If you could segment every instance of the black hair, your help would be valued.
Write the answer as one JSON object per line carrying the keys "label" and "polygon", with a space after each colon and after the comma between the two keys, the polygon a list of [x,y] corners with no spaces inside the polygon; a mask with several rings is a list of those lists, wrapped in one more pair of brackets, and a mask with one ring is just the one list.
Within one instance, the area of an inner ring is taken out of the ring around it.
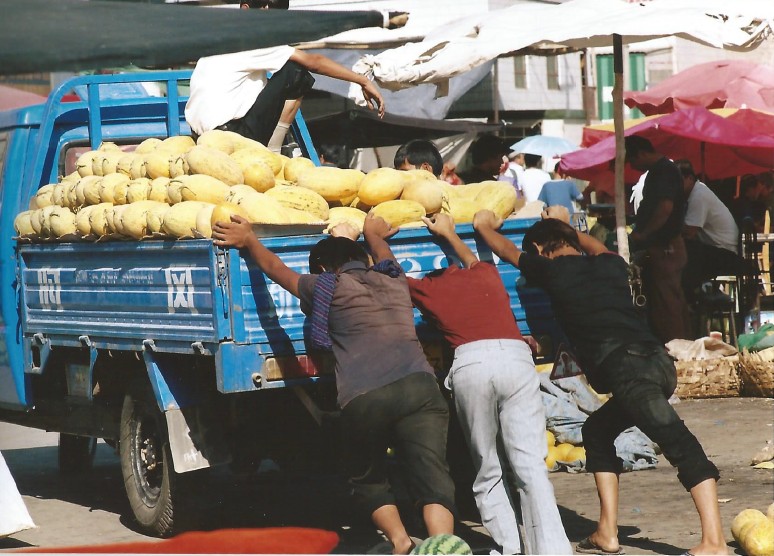
{"label": "black hair", "polygon": [[689,177],[696,178],[696,174],[690,161],[686,159],[675,160],[674,163],[680,171],[683,178]]}
{"label": "black hair", "polygon": [[310,272],[313,274],[319,274],[327,270],[328,271],[336,272],[345,264],[352,261],[360,261],[367,265],[369,261],[367,253],[361,245],[351,239],[343,237],[336,237],[330,236],[320,241],[310,250],[309,259]]}
{"label": "black hair", "polygon": [[273,9],[289,9],[289,0],[242,0],[238,3],[243,4],[247,4],[251,8],[260,9],[264,8]]}
{"label": "black hair", "polygon": [[443,159],[438,149],[434,143],[428,140],[419,139],[415,139],[404,144],[399,147],[394,157],[394,167],[398,169],[405,161],[419,168],[423,163],[427,163],[432,169],[432,173],[437,177],[442,173],[443,167]]}
{"label": "black hair", "polygon": [[740,184],[740,195],[744,196],[748,190],[754,189],[758,183],[758,179],[756,175],[750,174],[746,174],[741,177]]}
{"label": "black hair", "polygon": [[538,167],[542,158],[540,155],[530,154],[524,153],[525,168],[533,168]]}
{"label": "black hair", "polygon": [[539,221],[532,225],[527,231],[524,236],[522,244],[522,250],[528,253],[539,254],[535,244],[540,245],[544,254],[552,252],[560,248],[565,245],[569,246],[578,251],[582,252],[578,239],[577,232],[573,227],[566,223],[556,219],[548,218]]}
{"label": "black hair", "polygon": [[481,136],[472,143],[470,150],[473,166],[478,165],[492,158],[499,158],[510,153],[510,150],[500,138],[491,134],[486,134]]}
{"label": "black hair", "polygon": [[348,168],[342,162],[345,157],[345,147],[341,145],[326,144],[317,145],[317,152],[320,157],[324,158],[325,163],[333,165],[340,168]]}
{"label": "black hair", "polygon": [[635,135],[632,135],[625,137],[625,156],[627,161],[643,152],[647,153],[651,153],[655,152],[652,143],[647,139],[643,137]]}

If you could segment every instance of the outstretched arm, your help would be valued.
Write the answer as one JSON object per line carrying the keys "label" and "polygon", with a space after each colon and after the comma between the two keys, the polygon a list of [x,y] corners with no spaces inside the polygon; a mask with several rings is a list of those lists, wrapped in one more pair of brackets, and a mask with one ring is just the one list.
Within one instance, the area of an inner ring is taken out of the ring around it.
{"label": "outstretched arm", "polygon": [[449,215],[445,214],[436,214],[431,218],[423,217],[422,219],[425,223],[431,232],[447,240],[454,250],[465,268],[468,268],[478,261],[477,257],[472,251],[459,237],[456,232],[453,218]]}
{"label": "outstretched arm", "polygon": [[295,296],[299,296],[298,284],[300,275],[291,269],[275,254],[262,245],[253,231],[250,223],[240,216],[232,215],[231,222],[217,222],[213,228],[213,234],[214,244],[221,247],[233,247],[243,250],[247,250],[250,256],[270,279]]}
{"label": "outstretched arm", "polygon": [[481,210],[475,213],[473,223],[474,227],[485,242],[498,257],[513,265],[518,267],[519,260],[522,252],[516,245],[496,231],[503,225],[503,220],[499,218],[490,210]]}
{"label": "outstretched arm", "polygon": [[385,107],[383,98],[377,87],[365,76],[352,71],[323,55],[300,50],[296,49],[289,59],[299,64],[311,72],[337,79],[355,83],[361,86],[367,104],[369,108],[378,110],[379,118],[383,117],[385,112]]}
{"label": "outstretched arm", "polygon": [[394,228],[382,218],[369,213],[364,221],[363,234],[375,263],[389,259],[396,260],[394,255],[386,241],[386,239],[392,236],[399,231],[399,228]]}

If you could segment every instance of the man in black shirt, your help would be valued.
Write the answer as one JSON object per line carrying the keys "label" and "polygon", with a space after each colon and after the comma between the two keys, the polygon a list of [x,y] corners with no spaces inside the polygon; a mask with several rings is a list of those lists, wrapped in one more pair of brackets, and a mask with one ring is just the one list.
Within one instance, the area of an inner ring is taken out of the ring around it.
{"label": "man in black shirt", "polygon": [[625,138],[626,160],[634,169],[648,172],[643,189],[643,198],[636,215],[635,228],[630,237],[633,251],[645,251],[646,257],[643,267],[643,276],[646,292],[649,321],[656,336],[664,343],[677,339],[692,339],[688,306],[681,285],[682,272],[687,263],[686,249],[681,233],[685,211],[685,198],[680,171],[675,164],[654,149],[650,141],[642,137],[632,135]]}
{"label": "man in black shirt", "polygon": [[477,183],[485,181],[496,180],[503,166],[507,164],[502,158],[509,154],[510,150],[500,138],[494,135],[486,134],[481,136],[473,142],[470,149],[471,155],[472,167],[464,172],[460,172],[459,176],[465,184]]}
{"label": "man in black shirt", "polygon": [[549,294],[556,317],[574,349],[592,387],[600,393],[611,393],[612,397],[588,418],[582,430],[587,459],[585,468],[594,475],[600,502],[600,517],[596,530],[577,544],[576,553],[621,554],[617,525],[618,481],[623,466],[614,446],[615,439],[627,428],[635,425],[659,445],[665,456],[678,471],[678,479],[691,494],[699,514],[702,531],[702,541],[687,554],[727,554],[717,499],[718,470],[668,401],[677,384],[675,365],[664,347],[640,319],[631,299],[626,262],[593,237],[578,232],[569,225],[569,214],[565,207],[548,207],[543,219],[528,230],[523,239],[524,252],[497,231],[503,221],[487,210],[477,212],[473,223],[477,232],[497,256],[519,268],[528,283],[541,287]]}

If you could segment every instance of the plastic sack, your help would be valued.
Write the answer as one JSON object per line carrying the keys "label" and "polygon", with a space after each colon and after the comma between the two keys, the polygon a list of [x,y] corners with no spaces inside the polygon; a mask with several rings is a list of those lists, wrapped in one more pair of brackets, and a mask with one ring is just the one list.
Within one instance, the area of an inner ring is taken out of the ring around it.
{"label": "plastic sack", "polygon": [[0,538],[11,535],[20,531],[36,527],[29,514],[22,498],[18,491],[16,484],[4,459],[0,452]]}
{"label": "plastic sack", "polygon": [[[564,442],[576,445],[582,444],[582,427],[588,416],[604,404],[591,389],[585,379],[581,377],[563,378],[552,382],[547,372],[538,373],[541,384],[540,388],[546,416],[546,428],[554,434],[557,442]],[[631,427],[623,432],[615,441],[616,453],[623,462],[624,471],[634,471],[656,467],[658,460],[655,444],[636,427]],[[563,467],[569,472],[585,472],[585,462],[558,462],[559,467]]]}

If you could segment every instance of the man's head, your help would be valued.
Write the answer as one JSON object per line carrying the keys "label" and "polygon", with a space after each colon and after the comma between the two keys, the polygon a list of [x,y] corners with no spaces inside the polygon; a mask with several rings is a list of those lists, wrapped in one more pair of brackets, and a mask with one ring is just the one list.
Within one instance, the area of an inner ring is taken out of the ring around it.
{"label": "man's head", "polygon": [[240,8],[245,9],[251,8],[256,9],[289,9],[289,0],[244,0],[240,2]]}
{"label": "man's head", "polygon": [[510,149],[501,139],[494,135],[488,134],[481,136],[473,142],[470,149],[473,167],[474,166],[489,174],[497,175],[503,163],[503,156],[510,154]]}
{"label": "man's head", "polygon": [[336,272],[346,263],[354,261],[359,261],[367,265],[369,261],[368,256],[366,252],[361,245],[350,239],[345,237],[328,237],[318,242],[310,251],[309,258],[310,273],[315,274],[319,274],[323,272]]}
{"label": "man's head", "polygon": [[695,172],[690,161],[686,159],[679,159],[674,162],[680,172],[683,179],[683,187],[687,194],[692,189],[697,179]]}
{"label": "man's head", "polygon": [[752,174],[745,174],[740,181],[740,197],[755,201],[762,200],[768,195],[768,188],[758,179],[758,177]]}
{"label": "man's head", "polygon": [[542,158],[540,155],[528,154],[524,154],[525,168],[539,168]]}
{"label": "man's head", "polygon": [[625,162],[629,163],[634,168],[641,171],[646,171],[651,167],[654,161],[658,158],[651,142],[646,138],[634,135],[625,137]]}
{"label": "man's head", "polygon": [[535,254],[551,258],[554,252],[563,247],[568,246],[580,253],[582,250],[579,244],[576,230],[572,226],[554,218],[546,218],[535,223],[528,229],[524,236],[522,244],[522,250],[528,253]]}
{"label": "man's head", "polygon": [[432,141],[418,139],[412,140],[400,146],[395,155],[394,160],[394,168],[400,170],[423,169],[429,171],[437,177],[441,175],[443,168],[443,160],[439,151]]}

